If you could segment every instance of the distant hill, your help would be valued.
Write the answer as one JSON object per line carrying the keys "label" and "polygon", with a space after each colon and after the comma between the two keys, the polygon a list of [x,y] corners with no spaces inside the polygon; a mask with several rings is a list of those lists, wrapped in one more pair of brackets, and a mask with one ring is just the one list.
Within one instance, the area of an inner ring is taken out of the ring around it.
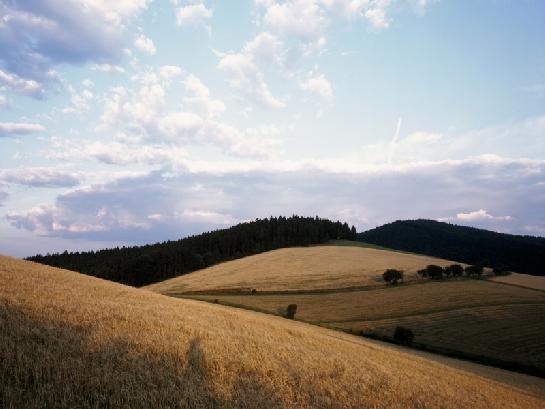
{"label": "distant hill", "polygon": [[544,380],[414,352],[291,320],[207,303],[172,298],[63,270],[0,256],[0,408],[206,408],[289,409],[333,408],[451,409],[466,408],[531,409],[543,408]]}
{"label": "distant hill", "polygon": [[456,261],[471,264],[480,264],[533,275],[545,275],[545,238],[504,234],[476,228],[461,226],[430,220],[419,219],[393,222],[358,234],[357,240],[394,249],[412,252]]}
{"label": "distant hill", "polygon": [[354,227],[350,228],[348,224],[319,218],[293,216],[291,217],[273,217],[240,224],[229,228],[205,233],[178,240],[142,246],[115,248],[97,251],[48,254],[29,257],[28,260],[66,269],[134,286],[141,286],[161,281],[207,267],[223,261],[231,260],[279,248],[323,243],[333,239],[355,239],[356,231]]}
{"label": "distant hill", "polygon": [[211,291],[224,292],[246,292],[253,289],[260,293],[270,291],[308,291],[380,286],[385,284],[381,274],[388,268],[402,269],[405,273],[405,282],[416,279],[418,270],[430,264],[445,266],[452,264],[452,261],[403,252],[360,246],[360,242],[343,242],[336,246],[337,240],[325,245],[278,249],[239,259],[226,262],[148,286],[150,290],[167,295],[175,295],[192,291],[203,292]]}

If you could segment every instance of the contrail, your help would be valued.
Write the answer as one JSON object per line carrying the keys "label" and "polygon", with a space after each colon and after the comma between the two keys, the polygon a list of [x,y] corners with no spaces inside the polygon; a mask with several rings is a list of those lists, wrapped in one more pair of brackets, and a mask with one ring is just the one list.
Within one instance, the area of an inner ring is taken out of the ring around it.
{"label": "contrail", "polygon": [[388,164],[390,164],[395,150],[395,146],[398,140],[401,128],[402,122],[402,117],[399,117],[398,122],[397,120],[397,125],[396,129],[395,134],[390,144],[390,146],[388,158]]}

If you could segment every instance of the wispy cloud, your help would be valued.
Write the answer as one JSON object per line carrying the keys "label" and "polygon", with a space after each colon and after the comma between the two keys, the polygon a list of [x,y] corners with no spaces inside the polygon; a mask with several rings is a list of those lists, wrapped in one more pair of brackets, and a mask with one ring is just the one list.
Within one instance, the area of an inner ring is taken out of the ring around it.
{"label": "wispy cloud", "polygon": [[4,137],[24,135],[43,132],[45,131],[45,127],[39,124],[34,123],[12,122],[0,122],[0,137]]}

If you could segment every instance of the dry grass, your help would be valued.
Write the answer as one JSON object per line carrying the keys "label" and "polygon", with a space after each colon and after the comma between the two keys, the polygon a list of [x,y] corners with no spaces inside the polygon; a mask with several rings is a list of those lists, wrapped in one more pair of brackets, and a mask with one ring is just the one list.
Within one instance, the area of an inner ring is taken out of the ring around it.
{"label": "dry grass", "polygon": [[512,304],[545,304],[545,293],[526,289],[488,282],[484,280],[464,280],[460,281],[429,282],[422,284],[384,288],[368,291],[357,291],[315,294],[235,295],[199,295],[198,298],[207,300],[218,299],[223,302],[274,313],[285,309],[288,304],[293,303],[298,305],[297,317],[303,320],[316,323],[362,321],[378,320],[411,315],[426,314],[470,307]]}
{"label": "dry grass", "polygon": [[409,327],[415,332],[417,341],[428,345],[545,368],[545,293],[537,291],[480,280],[434,282],[366,291],[341,292],[328,294],[241,295],[237,296],[214,295],[197,297],[208,300],[217,299],[222,303],[278,314],[283,312],[289,303],[298,304],[297,318],[310,322],[324,324],[331,327],[356,331],[364,330],[375,334],[392,336],[394,330],[397,325]]}
{"label": "dry grass", "polygon": [[164,294],[169,294],[193,291],[208,291],[216,289],[249,289],[254,288],[260,291],[309,290],[315,289],[366,286],[384,282],[381,276],[385,269],[392,268],[405,270],[405,274],[408,279],[416,277],[416,271],[429,264],[448,265],[453,262],[431,257],[372,248],[331,245],[280,249],[223,263],[182,276],[148,286],[150,290]]}
{"label": "dry grass", "polygon": [[524,274],[514,273],[509,274],[511,275],[503,276],[496,276],[490,279],[497,282],[515,285],[523,287],[531,288],[540,290],[545,291],[545,276],[535,276]]}
{"label": "dry grass", "polygon": [[418,342],[428,345],[501,360],[507,360],[545,369],[545,304],[524,304],[487,307],[466,308],[451,311],[373,321],[329,323],[332,327],[357,331],[373,332],[378,335],[392,336],[396,326],[401,325],[412,329]]}
{"label": "dry grass", "polygon": [[0,408],[125,408],[148,407],[191,408],[443,408],[542,408],[545,401],[519,389],[413,355],[347,335],[271,316],[193,301],[170,298],[62,270],[0,257]]}

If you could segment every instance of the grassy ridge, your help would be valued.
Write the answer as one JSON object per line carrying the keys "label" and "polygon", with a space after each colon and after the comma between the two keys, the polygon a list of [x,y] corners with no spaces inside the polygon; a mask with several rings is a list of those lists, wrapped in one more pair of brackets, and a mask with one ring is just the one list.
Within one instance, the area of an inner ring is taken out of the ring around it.
{"label": "grassy ridge", "polygon": [[411,355],[349,335],[275,317],[188,300],[180,300],[46,266],[0,256],[0,407],[7,408],[132,408],[137,407],[202,408],[359,408],[363,407],[384,408],[541,408],[544,402],[541,392],[545,385],[534,379],[519,377],[515,387],[509,386],[513,375],[497,373],[493,381],[425,358]]}
{"label": "grassy ridge", "polygon": [[148,286],[148,289],[164,294],[173,294],[192,291],[233,290],[241,289],[248,290],[254,288],[258,291],[289,291],[370,286],[384,283],[381,275],[386,268],[398,268],[403,269],[408,280],[416,278],[416,271],[424,267],[428,264],[449,265],[451,261],[424,256],[359,245],[346,245],[347,242],[340,242],[346,244],[341,246],[333,245],[290,248],[280,249],[219,264],[205,269]]}

